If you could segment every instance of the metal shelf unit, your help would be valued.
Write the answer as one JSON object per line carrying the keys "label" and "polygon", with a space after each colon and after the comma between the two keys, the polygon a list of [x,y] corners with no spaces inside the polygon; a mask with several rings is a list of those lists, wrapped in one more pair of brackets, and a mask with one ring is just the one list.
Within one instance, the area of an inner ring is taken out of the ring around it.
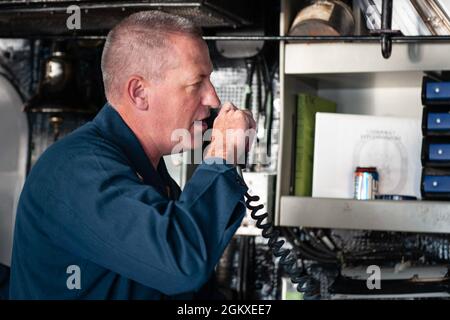
{"label": "metal shelf unit", "polygon": [[[337,112],[342,113],[388,116],[404,116],[422,118],[421,83],[424,72],[445,71],[450,70],[450,43],[429,41],[411,42],[393,42],[391,58],[383,59],[379,43],[368,41],[361,41],[332,40],[328,41],[294,42],[280,41],[280,95],[281,101],[280,124],[280,152],[277,175],[276,207],[274,220],[276,224],[284,226],[306,226],[310,227],[441,233],[450,233],[450,202],[414,201],[357,201],[349,199],[335,199],[305,198],[292,196],[291,176],[295,170],[292,163],[293,141],[293,118],[296,105],[296,94],[301,93],[309,93],[333,100],[338,104]],[[298,10],[298,2],[291,0],[283,0],[280,19],[280,35],[286,36],[291,22]]]}

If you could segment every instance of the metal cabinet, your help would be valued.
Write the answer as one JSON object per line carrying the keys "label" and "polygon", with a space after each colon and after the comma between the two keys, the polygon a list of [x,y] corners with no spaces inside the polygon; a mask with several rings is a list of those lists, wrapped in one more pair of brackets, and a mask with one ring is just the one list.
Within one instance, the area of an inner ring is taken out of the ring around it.
{"label": "metal cabinet", "polygon": [[[279,225],[331,228],[450,233],[450,203],[444,202],[419,201],[411,202],[368,201],[363,203],[355,200],[304,198],[292,196],[290,192],[291,176],[295,169],[292,165],[293,124],[291,120],[296,106],[296,94],[301,93],[311,93],[337,102],[338,112],[343,113],[389,116],[406,116],[420,119],[422,115],[421,88],[424,72],[450,70],[450,42],[400,41],[394,43],[390,60],[382,57],[379,41],[345,41],[336,37],[327,42],[317,41],[280,42],[280,92],[281,98],[280,123],[280,154],[277,175],[276,206],[275,222]],[[290,0],[283,0],[280,19],[280,35],[285,36],[298,8],[298,2]]]}

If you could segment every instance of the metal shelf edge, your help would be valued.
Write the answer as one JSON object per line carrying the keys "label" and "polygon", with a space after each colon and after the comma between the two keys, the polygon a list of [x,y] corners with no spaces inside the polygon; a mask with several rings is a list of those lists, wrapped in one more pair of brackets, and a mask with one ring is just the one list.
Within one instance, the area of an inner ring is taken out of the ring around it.
{"label": "metal shelf edge", "polygon": [[280,208],[280,226],[299,226],[323,228],[350,229],[409,232],[430,233],[450,233],[450,202],[424,201],[386,201],[382,200],[362,201],[346,199],[309,198],[305,197],[282,196]]}

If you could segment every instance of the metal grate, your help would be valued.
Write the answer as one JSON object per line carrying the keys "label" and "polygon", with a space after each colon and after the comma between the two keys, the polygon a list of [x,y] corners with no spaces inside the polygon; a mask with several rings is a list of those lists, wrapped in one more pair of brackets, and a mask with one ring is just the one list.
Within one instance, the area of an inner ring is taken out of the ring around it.
{"label": "metal grate", "polygon": [[[209,28],[222,27],[230,27],[234,28],[251,24],[251,17],[255,11],[250,11],[249,7],[240,5],[238,0],[211,0],[207,1],[191,0],[171,0],[121,1],[75,1],[57,0],[49,1],[43,0],[26,1],[10,0],[8,1],[0,1],[0,36],[7,37],[35,36],[40,37],[46,36],[85,35],[103,35],[117,23],[125,17],[135,12],[147,10],[159,10],[182,16],[190,19],[200,26]],[[68,5],[76,5],[80,8],[81,22],[81,30],[68,30],[66,23],[68,16],[67,9]],[[252,0],[253,5],[257,6],[262,4]]]}
{"label": "metal grate", "polygon": [[[247,72],[246,67],[236,66],[231,67],[226,66],[216,68],[211,75],[211,80],[222,103],[230,101],[238,107],[243,108],[245,103]],[[273,100],[273,112],[271,138],[271,155],[269,159],[269,165],[263,170],[272,172],[276,172],[279,137],[279,84],[278,75],[272,80]],[[265,118],[261,116],[258,111],[258,85],[257,76],[255,72],[253,79],[251,88],[252,92],[251,110],[258,125],[257,136],[261,141],[264,134],[264,124]],[[253,147],[249,155],[249,159],[253,164],[257,149]],[[260,92],[262,102],[265,98],[265,92],[262,86]]]}

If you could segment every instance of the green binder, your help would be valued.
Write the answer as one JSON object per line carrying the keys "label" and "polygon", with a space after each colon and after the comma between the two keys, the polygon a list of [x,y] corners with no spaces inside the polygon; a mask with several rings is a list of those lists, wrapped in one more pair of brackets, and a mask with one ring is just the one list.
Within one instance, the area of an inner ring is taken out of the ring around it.
{"label": "green binder", "polygon": [[312,190],[313,160],[314,154],[315,116],[317,112],[328,112],[326,113],[336,112],[336,103],[319,97],[307,94],[299,94],[297,98],[297,119],[296,142],[295,171],[295,195],[300,196],[312,196]]}

